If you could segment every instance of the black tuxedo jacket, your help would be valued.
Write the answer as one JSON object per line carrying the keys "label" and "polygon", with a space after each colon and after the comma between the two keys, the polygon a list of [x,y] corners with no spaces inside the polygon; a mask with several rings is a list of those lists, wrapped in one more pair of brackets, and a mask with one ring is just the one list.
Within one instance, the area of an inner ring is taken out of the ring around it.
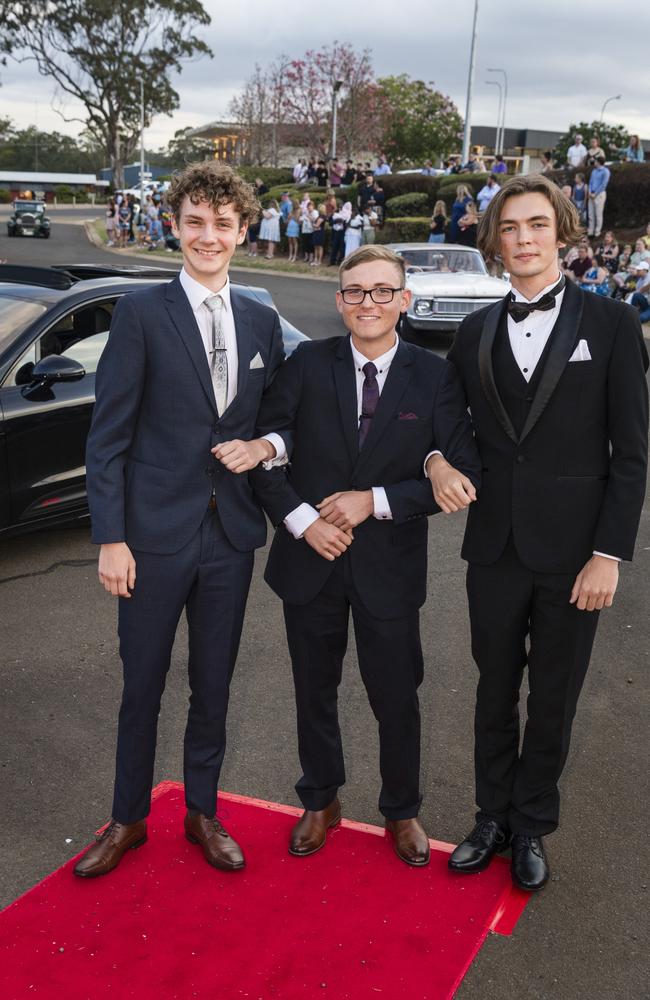
{"label": "black tuxedo jacket", "polygon": [[[636,309],[587,292],[568,282],[537,388],[519,436],[516,432],[498,390],[493,361],[495,340],[505,315],[506,299],[463,320],[448,356],[459,373],[471,414],[482,463],[482,486],[479,500],[470,507],[462,554],[468,561],[486,565],[498,560],[511,533],[521,560],[535,572],[577,573],[594,550],[631,560],[646,486],[648,409],[647,372],[648,358]],[[581,339],[586,341],[592,360],[568,361]]]}
{"label": "black tuxedo jacket", "polygon": [[317,554],[304,540],[295,540],[280,522],[304,501],[314,505],[334,492],[384,486],[394,519],[381,521],[371,516],[354,530],[354,540],[347,553],[356,589],[371,615],[384,619],[401,617],[420,607],[426,598],[427,532],[426,516],[439,511],[423,471],[423,459],[433,447],[442,450],[478,486],[480,465],[464,400],[453,366],[429,352],[401,341],[387,376],[363,449],[358,448],[358,410],[355,369],[348,336],[300,345],[279,371],[261,405],[258,433],[293,434],[293,450],[289,469],[258,470],[251,474],[253,485],[277,530],[266,569],[266,580],[281,598],[291,604],[306,604],[319,593],[335,565]]}
{"label": "black tuxedo jacket", "polygon": [[[96,381],[97,397],[87,447],[87,482],[94,543],[125,541],[135,550],[163,554],[178,552],[198,529],[206,511],[214,483],[219,516],[230,543],[241,552],[264,545],[267,524],[246,475],[233,474],[211,456],[211,448],[223,441],[253,437],[261,395],[284,358],[278,313],[230,288],[238,351],[238,380],[236,397],[220,417],[217,412],[208,361],[196,320],[178,277],[171,282],[125,295],[116,306],[108,342],[99,363]],[[264,366],[250,369],[250,362],[259,352]]]}

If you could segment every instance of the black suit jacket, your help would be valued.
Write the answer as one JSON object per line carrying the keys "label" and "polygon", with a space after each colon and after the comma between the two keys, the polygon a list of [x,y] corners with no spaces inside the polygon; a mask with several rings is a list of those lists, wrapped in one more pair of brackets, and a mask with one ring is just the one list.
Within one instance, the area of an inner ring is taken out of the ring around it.
{"label": "black suit jacket", "polygon": [[[197,530],[205,514],[214,483],[219,516],[231,544],[240,551],[248,551],[265,544],[266,522],[246,475],[234,475],[212,457],[211,448],[224,440],[253,438],[261,396],[284,357],[278,313],[230,288],[238,351],[238,381],[236,397],[220,417],[217,412],[208,361],[196,320],[178,277],[171,282],[125,295],[116,306],[108,341],[99,363],[96,381],[96,402],[87,447],[87,484],[92,523],[92,540],[97,543],[125,541],[136,550],[161,554],[179,551]],[[264,366],[250,369],[250,362],[259,352]]]}
{"label": "black suit jacket", "polygon": [[319,593],[335,565],[321,557],[303,540],[295,540],[280,522],[304,501],[314,505],[333,492],[384,486],[394,519],[384,521],[370,517],[355,529],[353,542],[347,553],[356,589],[370,613],[379,618],[399,618],[422,605],[426,596],[427,534],[426,516],[439,511],[423,471],[423,459],[432,448],[439,448],[479,486],[479,461],[466,408],[453,366],[429,352],[401,341],[387,376],[364,446],[359,450],[356,378],[349,337],[302,344],[279,371],[261,406],[258,433],[275,432],[294,435],[290,469],[255,470],[251,480],[277,530],[266,569],[266,580],[281,598],[291,604],[306,604]]}
{"label": "black suit jacket", "polygon": [[[470,562],[489,565],[501,555],[511,531],[520,559],[533,571],[577,573],[594,550],[631,560],[646,486],[648,407],[647,382],[648,357],[636,309],[587,292],[568,282],[539,385],[520,436],[516,434],[496,386],[492,351],[507,299],[479,311],[462,322],[449,355],[459,374],[471,413],[482,463],[482,486],[479,501],[470,507],[462,554]],[[568,361],[580,340],[587,340],[591,361]]]}

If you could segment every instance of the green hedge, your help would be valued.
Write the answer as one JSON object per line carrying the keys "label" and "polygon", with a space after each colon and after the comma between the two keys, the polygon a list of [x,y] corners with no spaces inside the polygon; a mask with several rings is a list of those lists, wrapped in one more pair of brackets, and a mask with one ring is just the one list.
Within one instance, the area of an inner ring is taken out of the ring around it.
{"label": "green hedge", "polygon": [[11,192],[6,189],[0,188],[0,204],[10,203],[12,200]]}
{"label": "green hedge", "polygon": [[[639,229],[639,235],[645,232],[645,228],[650,218],[650,164],[617,163],[609,165],[611,176],[608,184],[604,215],[604,225],[615,232],[619,229]],[[566,169],[554,171],[550,176],[560,185],[573,184],[576,172],[582,172],[588,181],[592,168],[587,168],[581,171]]]}
{"label": "green hedge", "polygon": [[292,170],[288,168],[257,167],[253,166],[238,166],[237,171],[247,182],[252,183],[259,177],[269,188],[283,185],[283,190],[288,186],[294,184]]}
{"label": "green hedge", "polygon": [[421,217],[426,213],[429,207],[428,195],[424,192],[414,192],[393,197],[387,200],[385,206],[387,217],[401,218],[408,216]]}
{"label": "green hedge", "polygon": [[376,242],[384,244],[406,242],[426,242],[430,233],[430,216],[424,217],[414,217],[388,218],[376,234]]}
{"label": "green hedge", "polygon": [[440,180],[445,178],[441,175],[437,176],[429,176],[417,172],[405,174],[396,174],[381,176],[377,179],[384,191],[387,200],[404,195],[414,193],[425,193],[428,197],[428,205],[431,210],[438,196]]}

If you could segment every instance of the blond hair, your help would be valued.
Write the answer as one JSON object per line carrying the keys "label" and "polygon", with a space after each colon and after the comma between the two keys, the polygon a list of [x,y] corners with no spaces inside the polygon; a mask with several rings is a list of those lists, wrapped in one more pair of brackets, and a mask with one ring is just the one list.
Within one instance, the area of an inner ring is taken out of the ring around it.
{"label": "blond hair", "polygon": [[376,261],[384,261],[393,264],[400,270],[402,285],[405,280],[405,264],[404,259],[393,251],[382,245],[369,244],[360,247],[353,251],[344,259],[339,268],[339,280],[340,282],[344,273],[359,265]]}
{"label": "blond hair", "polygon": [[504,203],[508,198],[530,193],[540,193],[546,197],[555,213],[557,236],[558,241],[569,246],[575,245],[583,234],[578,211],[573,203],[554,182],[539,173],[513,177],[507,180],[489,204],[483,215],[479,225],[477,245],[485,257],[494,259],[500,254],[500,235],[499,224]]}

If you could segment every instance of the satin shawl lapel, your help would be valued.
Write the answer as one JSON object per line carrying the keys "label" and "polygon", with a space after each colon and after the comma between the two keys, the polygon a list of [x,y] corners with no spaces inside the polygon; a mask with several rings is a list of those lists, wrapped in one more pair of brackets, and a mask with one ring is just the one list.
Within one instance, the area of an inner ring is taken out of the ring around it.
{"label": "satin shawl lapel", "polygon": [[535,396],[522,431],[520,441],[524,440],[536,424],[548,403],[575,347],[577,332],[581,321],[583,308],[583,293],[569,281],[566,285],[562,305],[555,325],[551,334],[551,345]]}
{"label": "satin shawl lapel", "polygon": [[400,401],[411,379],[413,370],[410,350],[407,343],[401,340],[390,367],[373,416],[365,442],[359,453],[357,464],[357,469],[362,468],[367,462],[374,449],[379,442],[389,422],[394,416]]}
{"label": "satin shawl lapel", "polygon": [[216,412],[216,405],[210,370],[207,357],[199,329],[193,312],[179,279],[175,278],[168,284],[166,292],[166,302],[168,311],[175,326],[189,354],[194,365],[200,382],[211,405]]}
{"label": "satin shawl lapel", "polygon": [[233,400],[222,415],[230,414],[244,397],[248,381],[251,357],[251,348],[252,336],[250,312],[246,302],[246,297],[236,292],[231,286],[230,296],[234,319],[237,345],[238,364],[237,392]]}
{"label": "satin shawl lapel", "polygon": [[350,345],[350,335],[342,338],[337,348],[333,364],[333,370],[342,425],[343,432],[350,455],[351,461],[355,465],[359,454],[358,441],[358,429],[359,423],[355,368]]}
{"label": "satin shawl lapel", "polygon": [[507,298],[496,303],[489,309],[484,321],[478,349],[478,363],[480,380],[486,397],[499,423],[507,435],[516,443],[518,440],[517,435],[500,396],[495,383],[492,356],[494,343],[498,327],[506,308],[507,302]]}

